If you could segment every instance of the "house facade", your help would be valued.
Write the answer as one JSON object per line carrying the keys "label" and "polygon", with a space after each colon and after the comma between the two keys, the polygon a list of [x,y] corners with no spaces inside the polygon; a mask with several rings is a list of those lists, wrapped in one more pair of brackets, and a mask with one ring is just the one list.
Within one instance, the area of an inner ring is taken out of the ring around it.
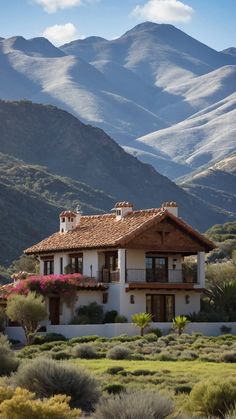
{"label": "house facade", "polygon": [[[38,256],[40,263],[40,275],[81,273],[84,278],[79,287],[73,302],[69,304],[63,295],[49,295],[47,300],[50,324],[68,324],[74,316],[78,307],[94,302],[103,305],[104,312],[115,310],[130,321],[133,313],[144,312],[152,313],[153,321],[164,322],[170,321],[176,316],[200,311],[200,298],[205,286],[205,254],[214,248],[214,244],[178,217],[178,208],[175,202],[164,203],[161,208],[134,211],[132,203],[120,202],[115,205],[114,212],[110,214],[87,216],[82,216],[79,211],[65,211],[60,214],[60,230],[48,238],[26,250],[25,254]],[[185,258],[192,255],[197,256],[197,272],[188,271],[185,265]]]}

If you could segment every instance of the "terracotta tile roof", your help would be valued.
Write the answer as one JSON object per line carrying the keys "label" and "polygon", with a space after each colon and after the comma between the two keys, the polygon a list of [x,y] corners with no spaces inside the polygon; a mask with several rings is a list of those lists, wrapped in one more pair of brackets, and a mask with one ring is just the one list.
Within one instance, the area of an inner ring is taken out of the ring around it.
{"label": "terracotta tile roof", "polygon": [[63,217],[75,217],[76,215],[77,214],[73,211],[64,211],[62,212],[61,212],[59,216],[60,218]]}
{"label": "terracotta tile roof", "polygon": [[134,206],[132,203],[124,201],[120,202],[118,202],[115,204],[115,208],[124,208],[128,207],[129,208],[133,208]]}
{"label": "terracotta tile roof", "polygon": [[171,214],[165,208],[157,208],[145,210],[133,211],[127,214],[124,218],[117,220],[115,214],[110,214],[90,216],[82,216],[79,225],[74,229],[65,233],[58,232],[49,237],[37,244],[25,250],[25,254],[38,254],[48,252],[82,249],[109,248],[110,247],[120,247],[129,240],[149,228],[154,223],[162,221],[167,216],[173,219],[191,234],[192,234],[207,246],[213,248],[214,246],[211,242],[179,218]]}

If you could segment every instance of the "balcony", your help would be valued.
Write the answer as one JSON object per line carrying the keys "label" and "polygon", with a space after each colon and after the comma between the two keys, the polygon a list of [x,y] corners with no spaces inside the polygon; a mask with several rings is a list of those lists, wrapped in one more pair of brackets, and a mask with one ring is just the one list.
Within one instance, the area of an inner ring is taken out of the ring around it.
{"label": "balcony", "polygon": [[140,283],[173,284],[197,284],[197,274],[188,273],[180,269],[169,269],[168,271],[164,272],[158,270],[148,269],[126,269],[126,283],[137,283],[142,284]]}
{"label": "balcony", "polygon": [[106,283],[119,282],[120,280],[120,273],[119,269],[115,270],[110,270],[106,268],[102,269],[104,270],[98,271],[97,276],[98,282]]}

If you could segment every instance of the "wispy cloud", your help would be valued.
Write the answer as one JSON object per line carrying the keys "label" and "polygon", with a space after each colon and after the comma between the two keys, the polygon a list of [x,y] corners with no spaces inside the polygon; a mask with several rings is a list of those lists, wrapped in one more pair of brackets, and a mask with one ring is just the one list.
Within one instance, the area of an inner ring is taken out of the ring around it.
{"label": "wispy cloud", "polygon": [[83,4],[96,2],[99,0],[34,0],[34,2],[42,6],[45,11],[49,13],[54,13],[61,9],[64,9],[72,7],[79,6]]}
{"label": "wispy cloud", "polygon": [[79,35],[76,28],[74,24],[70,23],[65,23],[67,24],[58,25],[58,24],[48,27],[44,30],[42,35],[49,40],[54,44],[58,46],[71,41],[77,38],[81,38],[83,37]]}
{"label": "wispy cloud", "polygon": [[180,22],[185,23],[190,21],[194,12],[194,9],[181,1],[177,0],[148,0],[145,4],[141,5],[137,5],[132,11],[131,15],[139,19],[144,20],[148,20],[159,23],[171,23]]}

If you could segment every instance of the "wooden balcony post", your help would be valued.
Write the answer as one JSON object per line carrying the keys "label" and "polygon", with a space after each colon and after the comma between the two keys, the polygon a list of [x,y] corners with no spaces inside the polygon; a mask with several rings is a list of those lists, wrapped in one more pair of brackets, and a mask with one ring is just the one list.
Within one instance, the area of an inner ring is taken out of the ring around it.
{"label": "wooden balcony post", "polygon": [[124,284],[126,281],[126,250],[124,249],[118,249],[118,266],[120,274],[120,282]]}
{"label": "wooden balcony post", "polygon": [[205,252],[198,252],[197,259],[197,273],[198,285],[203,288],[205,287]]}

